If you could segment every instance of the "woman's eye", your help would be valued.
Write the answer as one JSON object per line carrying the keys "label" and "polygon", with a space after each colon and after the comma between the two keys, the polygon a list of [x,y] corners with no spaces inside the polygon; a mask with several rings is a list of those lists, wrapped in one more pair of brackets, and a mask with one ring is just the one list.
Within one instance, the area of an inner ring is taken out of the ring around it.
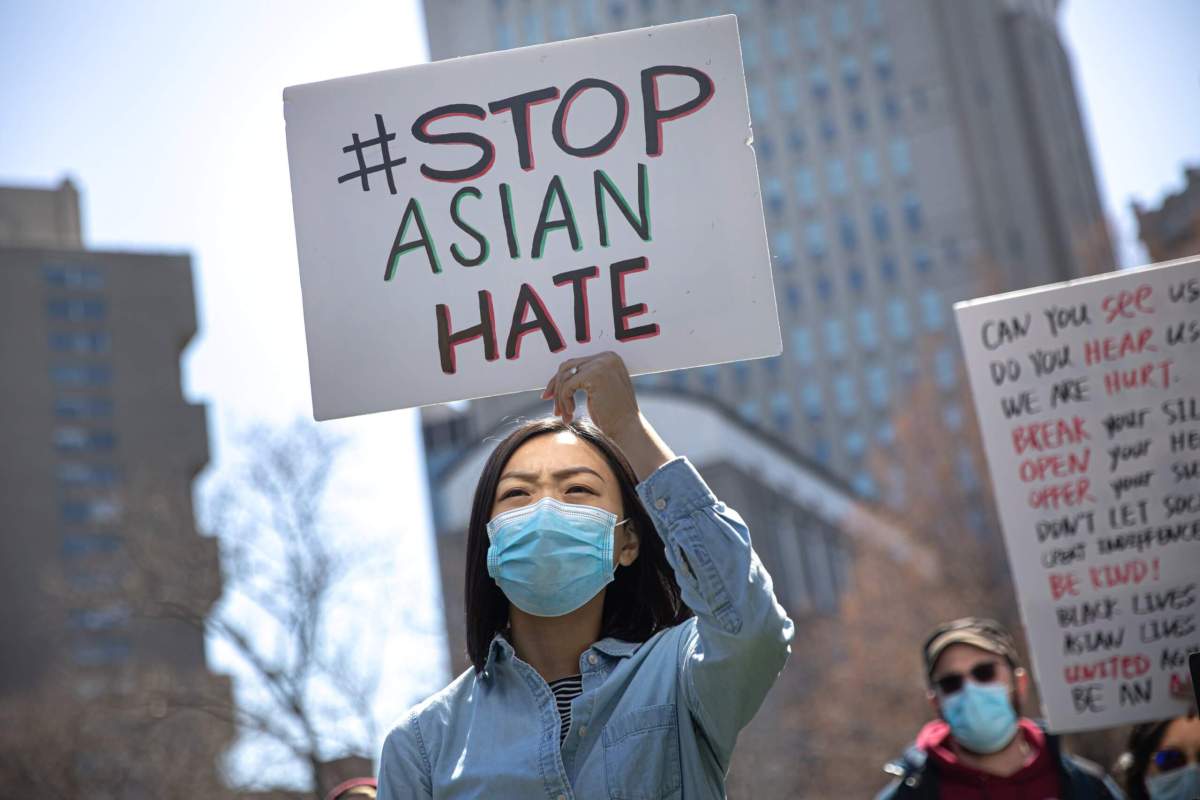
{"label": "woman's eye", "polygon": [[581,492],[589,494],[597,494],[594,490],[587,486],[581,485],[576,485],[567,489],[568,493]]}
{"label": "woman's eye", "polygon": [[524,496],[527,495],[526,490],[519,488],[512,488],[503,493],[500,499],[501,501],[514,497]]}

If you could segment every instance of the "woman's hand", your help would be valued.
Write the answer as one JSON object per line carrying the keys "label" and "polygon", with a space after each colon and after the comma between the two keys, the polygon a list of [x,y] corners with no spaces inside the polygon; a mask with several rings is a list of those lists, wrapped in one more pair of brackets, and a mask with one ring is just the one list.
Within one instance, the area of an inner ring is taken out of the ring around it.
{"label": "woman's hand", "polygon": [[594,423],[617,444],[630,462],[640,481],[675,456],[640,413],[631,379],[621,358],[611,351],[594,355],[564,361],[543,392],[543,399],[554,399],[554,413],[568,423],[572,421],[575,410],[575,392],[585,391],[588,413]]}

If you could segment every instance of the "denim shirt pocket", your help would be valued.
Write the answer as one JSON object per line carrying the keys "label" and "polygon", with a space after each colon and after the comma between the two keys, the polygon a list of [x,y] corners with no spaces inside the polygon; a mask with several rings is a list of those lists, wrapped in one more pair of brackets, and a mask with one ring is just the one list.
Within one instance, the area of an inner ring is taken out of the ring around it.
{"label": "denim shirt pocket", "polygon": [[604,761],[609,800],[663,800],[680,797],[682,784],[679,749],[676,704],[663,704],[638,709],[612,718],[605,726],[603,732]]}

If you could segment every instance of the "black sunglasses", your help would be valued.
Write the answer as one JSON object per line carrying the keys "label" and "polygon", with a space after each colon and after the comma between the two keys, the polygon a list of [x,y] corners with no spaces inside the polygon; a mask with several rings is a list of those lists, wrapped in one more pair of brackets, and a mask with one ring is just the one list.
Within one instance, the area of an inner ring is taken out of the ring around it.
{"label": "black sunglasses", "polygon": [[[945,696],[955,694],[963,688],[966,676],[960,673],[950,673],[937,679],[933,682],[939,693]],[[975,665],[967,673],[974,683],[985,684],[990,683],[996,680],[998,673],[998,662],[988,662]]]}
{"label": "black sunglasses", "polygon": [[[1155,764],[1160,772],[1171,772],[1184,766],[1189,762],[1185,752],[1176,748],[1167,748],[1155,752],[1152,757]],[[1196,754],[1197,762],[1200,763],[1200,751]]]}

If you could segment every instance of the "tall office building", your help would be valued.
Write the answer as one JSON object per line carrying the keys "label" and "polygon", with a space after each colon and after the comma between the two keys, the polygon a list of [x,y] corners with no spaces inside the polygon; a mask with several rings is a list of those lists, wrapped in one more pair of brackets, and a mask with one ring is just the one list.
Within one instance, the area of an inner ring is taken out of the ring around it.
{"label": "tall office building", "polygon": [[[424,3],[432,59],[439,59],[729,12],[738,16],[784,341],[782,357],[645,378],[641,382],[711,395],[750,424],[778,437],[851,483],[861,495],[902,505],[903,494],[882,497],[868,453],[888,451],[895,439],[894,415],[906,407],[914,381],[929,380],[944,393],[940,407],[920,410],[940,417],[950,435],[943,445],[963,450],[963,472],[970,473],[971,432],[965,431],[960,359],[950,304],[965,298],[1088,275],[1113,268],[1114,261],[1090,160],[1069,62],[1056,26],[1056,0],[910,0],[904,3],[867,0],[439,0]],[[529,402],[527,395],[473,403],[464,423],[478,430]],[[964,474],[964,486],[976,486],[975,475]]]}
{"label": "tall office building", "polygon": [[[188,255],[93,251],[83,247],[77,190],[67,181],[55,189],[0,188],[0,384],[4,389],[4,413],[0,414],[0,634],[5,642],[0,668],[0,705],[58,686],[77,702],[161,687],[164,696],[204,688],[208,696],[229,696],[228,680],[208,672],[203,631],[192,625],[157,617],[146,604],[151,594],[204,614],[222,592],[216,539],[198,536],[192,511],[192,481],[209,460],[205,408],[185,402],[181,392],[180,356],[196,332],[191,266]],[[223,728],[207,740],[194,728],[178,761],[191,766],[204,741],[218,745],[232,734]],[[217,766],[209,760],[206,767],[215,782]]]}

